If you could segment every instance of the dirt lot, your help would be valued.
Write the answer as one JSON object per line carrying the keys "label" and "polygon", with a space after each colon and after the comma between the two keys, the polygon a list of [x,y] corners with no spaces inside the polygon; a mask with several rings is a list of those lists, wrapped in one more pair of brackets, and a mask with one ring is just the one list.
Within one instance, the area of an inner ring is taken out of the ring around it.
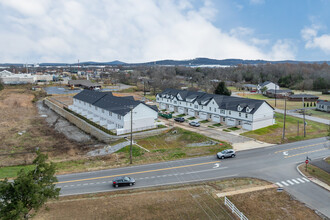
{"label": "dirt lot", "polygon": [[[198,184],[152,188],[144,190],[131,190],[76,196],[62,197],[57,201],[48,202],[49,211],[41,210],[34,219],[122,219],[237,219],[223,204],[223,198],[219,198],[215,196],[215,192],[221,192],[235,188],[244,188],[269,184],[264,181],[249,178],[247,179],[231,179]],[[250,219],[321,219],[319,216],[299,202],[290,198],[290,196],[284,192],[279,193],[272,189],[232,196],[230,198],[239,209]]]}
{"label": "dirt lot", "polygon": [[79,144],[69,140],[62,134],[58,132],[52,127],[48,126],[44,118],[39,115],[37,110],[35,101],[38,100],[36,96],[40,96],[40,92],[33,92],[30,88],[25,86],[19,87],[8,87],[0,92],[0,166],[8,166],[22,164],[27,164],[31,163],[34,157],[33,153],[38,146],[43,152],[48,152],[51,159],[64,160],[75,158],[80,158],[82,154],[86,151],[85,146],[87,144]]}

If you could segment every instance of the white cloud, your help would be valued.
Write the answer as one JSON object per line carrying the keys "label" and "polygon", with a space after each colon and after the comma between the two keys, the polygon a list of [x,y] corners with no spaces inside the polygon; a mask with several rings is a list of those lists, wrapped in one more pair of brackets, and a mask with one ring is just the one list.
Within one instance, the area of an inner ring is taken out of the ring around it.
{"label": "white cloud", "polygon": [[[0,0],[0,12],[2,16],[0,23],[0,45],[2,56],[0,63],[5,62],[74,62],[78,59],[85,60],[105,61],[118,60],[126,62],[141,62],[162,59],[185,59],[199,57],[207,57],[219,59],[231,58],[254,59],[284,59],[288,57],[294,57],[289,48],[293,45],[278,41],[270,52],[265,51],[258,46],[268,43],[268,40],[254,38],[254,30],[244,27],[239,27],[229,32],[225,32],[212,23],[216,16],[217,11],[210,0],[203,0],[201,7],[197,7],[192,0],[169,0],[165,1],[149,0],[138,1],[134,0],[96,0],[92,3],[88,0],[59,0],[55,1],[47,0],[14,0],[10,1]],[[276,56],[272,54],[275,50]]]}
{"label": "white cloud", "polygon": [[273,46],[269,56],[271,60],[294,60],[295,56],[296,50],[293,44],[288,40],[278,40]]}
{"label": "white cloud", "polygon": [[263,0],[250,0],[250,4],[262,4],[266,1]]}
{"label": "white cloud", "polygon": [[310,49],[314,48],[318,48],[324,51],[325,53],[330,54],[330,34],[323,34],[319,36],[318,37],[318,32],[320,28],[321,27],[317,26],[313,25],[312,27],[307,27],[303,29],[302,28],[301,34],[303,39],[306,41],[305,48]]}

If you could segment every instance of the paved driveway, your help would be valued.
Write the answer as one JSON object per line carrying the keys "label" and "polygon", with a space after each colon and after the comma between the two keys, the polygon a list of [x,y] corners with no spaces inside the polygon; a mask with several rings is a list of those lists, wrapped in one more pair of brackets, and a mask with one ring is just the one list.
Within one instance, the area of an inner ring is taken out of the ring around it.
{"label": "paved driveway", "polygon": [[231,144],[235,150],[243,150],[268,146],[270,146],[273,144],[270,144],[254,140],[254,139],[243,136],[240,135],[233,132],[225,132],[218,128],[210,128],[206,125],[202,123],[200,127],[194,127],[190,126],[187,122],[181,123],[176,122],[175,123],[173,119],[167,120],[166,119],[158,118],[162,121],[165,122],[166,125],[171,126],[178,127],[195,132],[199,133],[211,138],[218,140],[227,142]]}

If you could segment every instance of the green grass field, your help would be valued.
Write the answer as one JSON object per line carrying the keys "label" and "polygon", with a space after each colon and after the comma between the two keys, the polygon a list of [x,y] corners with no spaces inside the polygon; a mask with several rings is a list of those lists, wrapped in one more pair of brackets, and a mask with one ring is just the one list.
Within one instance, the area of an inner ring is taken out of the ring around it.
{"label": "green grass field", "polygon": [[[303,137],[303,119],[298,118],[287,115],[286,119],[286,123],[285,142],[291,142],[308,139],[327,136],[328,130],[327,132],[328,127],[327,125],[307,120],[306,133],[306,137]],[[283,121],[283,114],[275,113],[276,124],[263,128],[252,131],[246,132],[241,135],[257,139],[264,142],[277,144],[282,142]],[[299,134],[298,131],[298,120],[299,122]]]}

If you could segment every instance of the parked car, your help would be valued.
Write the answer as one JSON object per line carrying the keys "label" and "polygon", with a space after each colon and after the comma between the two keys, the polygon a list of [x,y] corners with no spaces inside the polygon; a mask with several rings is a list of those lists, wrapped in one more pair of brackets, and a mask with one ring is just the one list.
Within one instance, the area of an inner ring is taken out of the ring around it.
{"label": "parked car", "polygon": [[130,186],[135,185],[135,179],[134,179],[131,177],[124,176],[122,177],[116,177],[113,181],[113,183],[112,183],[114,187],[123,186]]}
{"label": "parked car", "polygon": [[184,118],[181,117],[173,119],[178,122],[184,122],[186,120]]}
{"label": "parked car", "polygon": [[192,126],[199,127],[200,125],[200,123],[195,121],[193,121],[188,124]]}
{"label": "parked car", "polygon": [[217,158],[220,159],[228,158],[230,157],[234,158],[236,155],[235,151],[231,149],[226,149],[228,150],[223,150],[222,152],[218,152],[217,154]]}

